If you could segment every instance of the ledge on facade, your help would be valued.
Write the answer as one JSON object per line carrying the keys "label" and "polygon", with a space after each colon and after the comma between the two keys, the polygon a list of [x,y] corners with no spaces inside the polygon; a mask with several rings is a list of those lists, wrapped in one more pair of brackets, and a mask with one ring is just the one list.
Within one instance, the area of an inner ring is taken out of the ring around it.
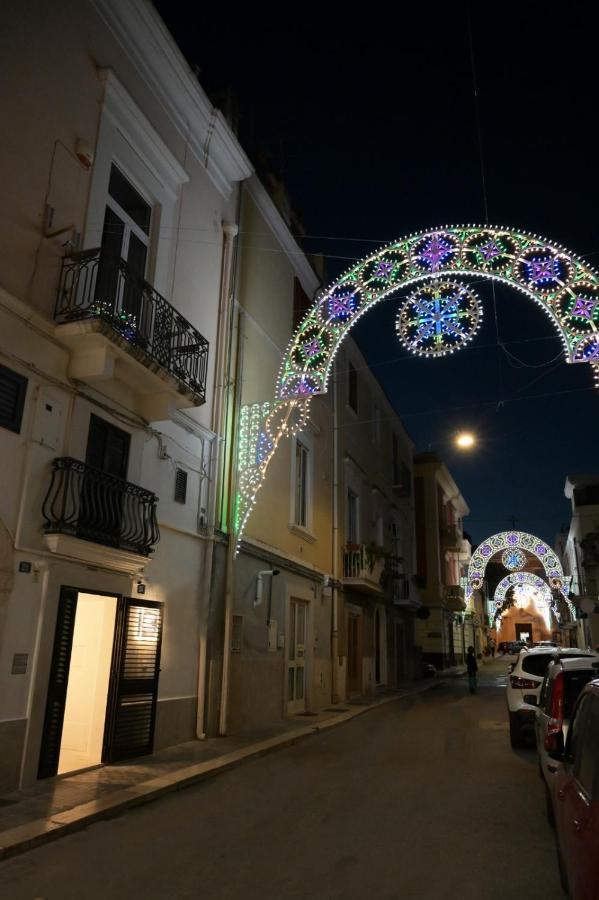
{"label": "ledge on facade", "polygon": [[151,557],[116,548],[105,546],[64,534],[45,534],[44,541],[46,546],[52,553],[78,560],[85,564],[115,571],[133,576],[140,574],[144,571],[146,565],[151,561]]}
{"label": "ledge on facade", "polygon": [[297,525],[293,523],[288,523],[288,530],[295,535],[299,537],[303,540],[310,544],[315,543],[317,539],[315,535],[307,529]]}

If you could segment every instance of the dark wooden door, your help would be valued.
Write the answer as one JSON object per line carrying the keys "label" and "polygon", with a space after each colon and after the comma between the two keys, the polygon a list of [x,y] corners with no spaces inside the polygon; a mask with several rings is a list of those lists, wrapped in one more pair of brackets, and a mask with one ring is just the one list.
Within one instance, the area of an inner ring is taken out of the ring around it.
{"label": "dark wooden door", "polygon": [[351,693],[360,692],[362,685],[361,670],[362,666],[360,625],[360,617],[349,613],[347,622],[348,634],[347,680],[347,691]]}
{"label": "dark wooden door", "polygon": [[103,753],[103,761],[110,762],[150,753],[153,749],[162,631],[162,603],[121,597],[117,610],[117,622],[112,664]]}
{"label": "dark wooden door", "polygon": [[86,453],[86,463],[111,475],[121,478],[126,479],[128,463],[130,440],[130,435],[126,432],[98,416],[91,414]]}
{"label": "dark wooden door", "polygon": [[50,673],[38,770],[38,779],[57,775],[64,717],[78,594],[77,590],[63,587],[60,595]]}
{"label": "dark wooden door", "polygon": [[90,420],[86,453],[86,464],[99,471],[95,472],[88,470],[84,473],[80,488],[80,506],[77,533],[78,537],[111,546],[120,546],[121,526],[123,511],[123,493],[122,486],[112,478],[107,478],[100,473],[125,480],[127,475],[130,439],[131,435],[98,416],[91,415]]}

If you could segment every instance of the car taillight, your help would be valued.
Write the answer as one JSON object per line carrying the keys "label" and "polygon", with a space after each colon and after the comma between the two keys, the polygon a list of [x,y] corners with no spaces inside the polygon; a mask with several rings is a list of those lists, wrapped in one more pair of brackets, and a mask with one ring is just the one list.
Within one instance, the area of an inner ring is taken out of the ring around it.
{"label": "car taillight", "polygon": [[563,724],[563,714],[565,685],[563,672],[559,672],[554,681],[551,700],[551,716],[548,722],[546,736],[544,742],[546,750],[551,751],[555,749],[557,735],[562,732]]}
{"label": "car taillight", "polygon": [[539,687],[539,683],[533,680],[524,678],[517,676],[513,675],[509,677],[512,688],[523,689],[536,689]]}

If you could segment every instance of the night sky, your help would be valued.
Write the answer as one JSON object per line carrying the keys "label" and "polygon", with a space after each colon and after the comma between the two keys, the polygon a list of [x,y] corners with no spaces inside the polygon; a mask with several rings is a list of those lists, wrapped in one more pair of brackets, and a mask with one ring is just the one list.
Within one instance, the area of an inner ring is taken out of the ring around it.
{"label": "night sky", "polygon": [[[386,241],[438,225],[485,222],[485,200],[479,155],[482,149],[489,222],[543,234],[599,265],[599,228],[594,217],[599,206],[596,77],[596,34],[582,3],[570,2],[558,9],[545,2],[464,5],[427,3],[389,13],[379,5],[370,17],[366,6],[362,17],[327,13],[323,7],[287,6],[289,21],[273,14],[258,19],[255,6],[240,14],[223,4],[221,12],[171,0],[155,4],[209,94],[231,88],[238,99],[240,138],[251,159],[267,158],[284,180],[306,231],[305,250],[326,256],[327,281]],[[513,524],[552,543],[561,525],[569,521],[569,504],[562,495],[567,473],[599,474],[599,395],[593,389],[590,367],[565,365],[555,327],[529,298],[501,286],[495,289],[495,314],[490,282],[475,284],[484,304],[484,326],[469,346],[449,359],[419,360],[400,347],[394,329],[398,295],[366,315],[352,333],[420,450],[435,450],[444,458],[472,511],[465,526],[476,542]],[[451,436],[464,426],[475,430],[481,442],[467,457],[452,449]],[[468,23],[471,29],[478,97],[481,142],[478,135]]]}

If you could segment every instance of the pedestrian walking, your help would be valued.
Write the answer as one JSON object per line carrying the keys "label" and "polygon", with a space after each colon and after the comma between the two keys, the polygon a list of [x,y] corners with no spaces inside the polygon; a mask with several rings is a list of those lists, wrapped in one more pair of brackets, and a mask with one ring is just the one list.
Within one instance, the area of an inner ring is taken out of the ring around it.
{"label": "pedestrian walking", "polygon": [[468,680],[469,690],[471,694],[476,693],[477,681],[477,675],[478,667],[473,646],[468,646],[466,661]]}
{"label": "pedestrian walking", "polygon": [[496,647],[496,643],[495,638],[491,637],[488,643],[489,648],[491,652],[491,655],[494,659]]}

